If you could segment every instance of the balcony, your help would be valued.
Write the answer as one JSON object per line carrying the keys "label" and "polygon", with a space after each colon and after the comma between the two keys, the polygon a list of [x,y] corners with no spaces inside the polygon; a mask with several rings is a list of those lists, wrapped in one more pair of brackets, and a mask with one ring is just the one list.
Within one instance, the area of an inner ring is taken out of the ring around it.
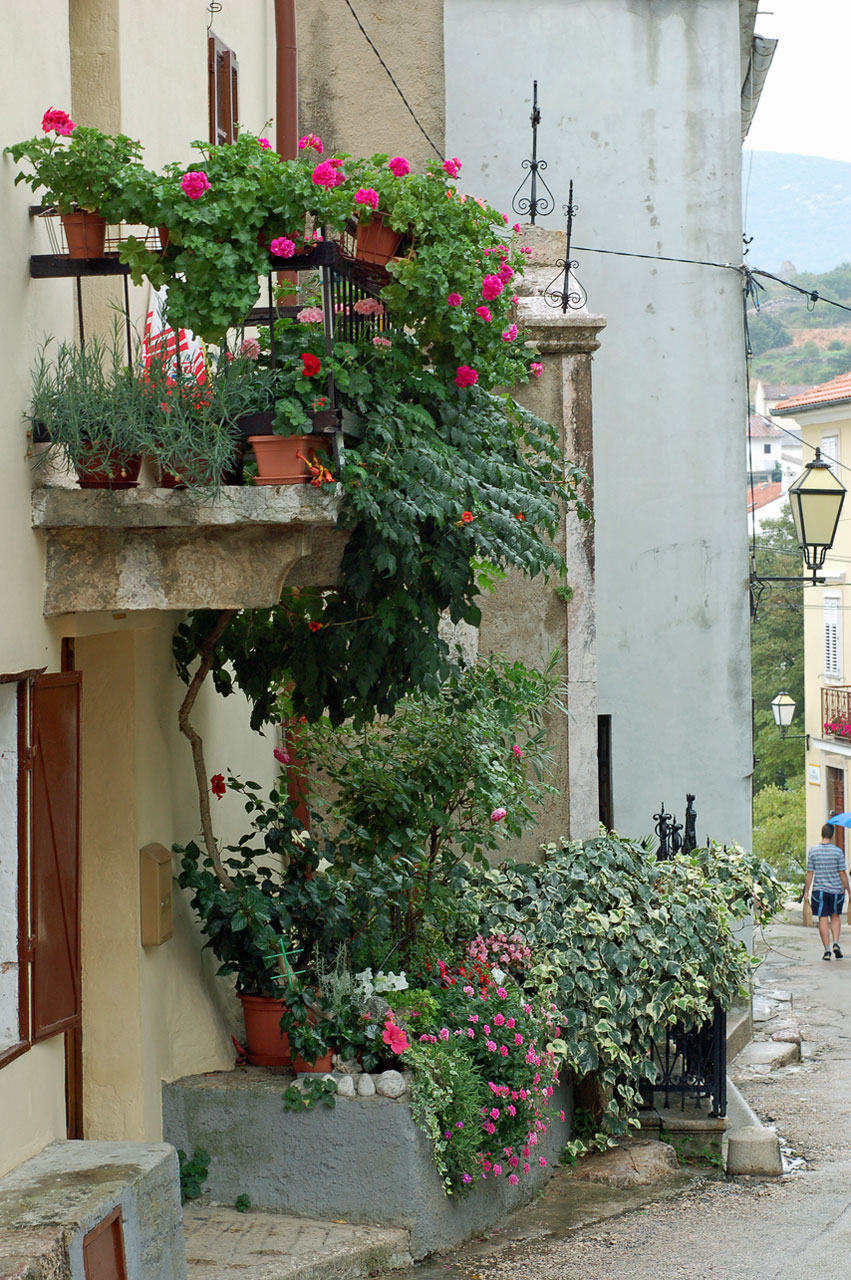
{"label": "balcony", "polygon": [[833,737],[851,743],[851,686],[840,686],[821,689],[821,717],[824,737]]}

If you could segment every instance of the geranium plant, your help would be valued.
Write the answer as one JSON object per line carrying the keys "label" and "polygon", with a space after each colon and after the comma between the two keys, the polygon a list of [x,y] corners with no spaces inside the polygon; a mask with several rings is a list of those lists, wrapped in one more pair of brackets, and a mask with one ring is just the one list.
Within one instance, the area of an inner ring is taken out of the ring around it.
{"label": "geranium plant", "polygon": [[94,127],[76,125],[65,111],[50,108],[43,117],[41,135],[4,148],[16,162],[26,160],[33,172],[22,170],[15,176],[15,184],[26,182],[34,192],[42,191],[43,203],[54,206],[61,214],[80,210],[100,213],[110,221],[121,221],[124,186],[134,169],[141,169],[141,144],[122,134],[109,135]]}

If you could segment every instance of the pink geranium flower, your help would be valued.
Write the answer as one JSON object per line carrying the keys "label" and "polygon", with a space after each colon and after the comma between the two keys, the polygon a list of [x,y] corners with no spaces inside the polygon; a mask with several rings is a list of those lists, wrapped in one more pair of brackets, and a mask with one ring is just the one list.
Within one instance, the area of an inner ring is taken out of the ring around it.
{"label": "pink geranium flower", "polygon": [[453,307],[457,307],[461,305],[463,300],[462,295],[456,292],[450,292],[447,297],[447,305]]}
{"label": "pink geranium flower", "polygon": [[487,322],[492,321],[492,315],[490,309],[483,305],[475,308],[475,314]]}
{"label": "pink geranium flower", "polygon": [[451,178],[456,179],[459,175],[461,167],[461,162],[457,156],[444,161],[442,167],[444,172]]}
{"label": "pink geranium flower", "polygon": [[372,340],[374,346],[386,349],[391,348],[393,344],[391,339],[389,339],[381,335],[376,335]]}
{"label": "pink geranium flower", "polygon": [[321,323],[325,317],[322,308],[313,306],[304,308],[297,313],[296,318],[299,323]]}
{"label": "pink geranium flower", "polygon": [[345,181],[345,176],[339,168],[339,164],[335,164],[331,161],[325,161],[316,166],[312,173],[312,180],[314,184],[329,189],[339,186]]}
{"label": "pink geranium flower", "polygon": [[271,149],[271,142],[266,138],[262,137],[258,137],[257,141],[259,146],[263,149]]}
{"label": "pink geranium flower", "polygon": [[485,277],[482,286],[482,297],[487,301],[493,300],[497,297],[504,291],[505,285],[499,275],[492,274]]}
{"label": "pink geranium flower", "polygon": [[296,246],[292,240],[287,237],[284,236],[273,239],[270,245],[270,250],[273,256],[284,258],[288,258],[294,255]]}
{"label": "pink geranium flower", "polygon": [[317,152],[318,154],[322,154],[324,149],[322,141],[320,137],[312,133],[308,133],[298,140],[298,149],[304,149],[309,148]]}
{"label": "pink geranium flower", "polygon": [[472,368],[466,365],[462,365],[457,368],[454,381],[457,386],[464,388],[472,386],[476,384],[478,380],[478,373]]}
{"label": "pink geranium flower", "polygon": [[355,203],[366,205],[374,210],[378,208],[379,198],[377,191],[372,188],[359,188],[355,194]]}
{"label": "pink geranium flower", "polygon": [[260,346],[258,340],[251,338],[245,338],[241,345],[239,354],[244,358],[255,360],[259,359],[260,351]]}
{"label": "pink geranium flower", "polygon": [[382,303],[376,299],[371,297],[365,297],[357,300],[353,305],[353,309],[355,313],[366,316],[373,315],[379,316],[384,314],[384,307]]}
{"label": "pink geranium flower", "polygon": [[542,375],[544,367],[542,363],[532,362],[530,365],[530,372],[534,377],[538,378]]}
{"label": "pink geranium flower", "polygon": [[516,324],[511,324],[502,334],[503,341],[510,342],[517,338],[518,330]]}
{"label": "pink geranium flower", "polygon": [[195,200],[199,198],[209,189],[211,185],[205,172],[200,170],[192,170],[184,174],[180,183],[181,188],[188,198]]}
{"label": "pink geranium flower", "polygon": [[396,156],[389,160],[388,167],[395,176],[399,177],[404,176],[410,173],[411,167],[409,163],[404,157]]}
{"label": "pink geranium flower", "polygon": [[60,109],[55,109],[51,107],[44,114],[42,122],[42,130],[46,132],[53,131],[63,136],[69,136],[76,127],[67,112]]}

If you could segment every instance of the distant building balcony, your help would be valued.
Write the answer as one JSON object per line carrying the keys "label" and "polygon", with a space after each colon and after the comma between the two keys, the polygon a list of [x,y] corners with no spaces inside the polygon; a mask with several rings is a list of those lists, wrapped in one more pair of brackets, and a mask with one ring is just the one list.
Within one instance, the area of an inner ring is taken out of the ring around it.
{"label": "distant building balcony", "polygon": [[822,728],[825,736],[851,741],[851,686],[839,686],[821,689]]}

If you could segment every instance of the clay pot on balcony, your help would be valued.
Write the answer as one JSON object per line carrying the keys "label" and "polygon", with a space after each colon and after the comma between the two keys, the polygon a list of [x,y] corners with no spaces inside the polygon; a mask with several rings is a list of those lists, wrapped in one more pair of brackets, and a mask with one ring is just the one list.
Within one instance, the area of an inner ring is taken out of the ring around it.
{"label": "clay pot on balcony", "polygon": [[90,259],[104,257],[106,230],[106,219],[98,214],[83,210],[77,210],[61,215],[62,223],[69,257],[77,259]]}
{"label": "clay pot on balcony", "polygon": [[242,1004],[245,1023],[248,1062],[253,1065],[291,1069],[296,1071],[324,1073],[332,1069],[332,1056],[330,1052],[311,1064],[296,1055],[292,1056],[288,1035],[280,1029],[281,1018],[287,1007],[284,1001],[266,996],[254,996],[238,993]]}
{"label": "clay pot on balcony", "polygon": [[141,454],[126,456],[116,449],[111,449],[102,444],[93,443],[80,453],[76,463],[78,476],[77,483],[81,488],[101,488],[124,489],[136,486],[141,464]]}
{"label": "clay pot on balcony", "polygon": [[402,238],[401,233],[395,231],[386,223],[383,213],[377,212],[372,214],[366,223],[358,223],[356,237],[356,256],[359,260],[376,265],[384,266],[395,255]]}
{"label": "clay pot on balcony", "polygon": [[331,465],[328,442],[318,437],[309,435],[283,436],[272,435],[249,435],[248,442],[253,449],[257,465],[257,483],[263,485],[290,485],[323,482],[317,475],[317,468],[328,471]]}

